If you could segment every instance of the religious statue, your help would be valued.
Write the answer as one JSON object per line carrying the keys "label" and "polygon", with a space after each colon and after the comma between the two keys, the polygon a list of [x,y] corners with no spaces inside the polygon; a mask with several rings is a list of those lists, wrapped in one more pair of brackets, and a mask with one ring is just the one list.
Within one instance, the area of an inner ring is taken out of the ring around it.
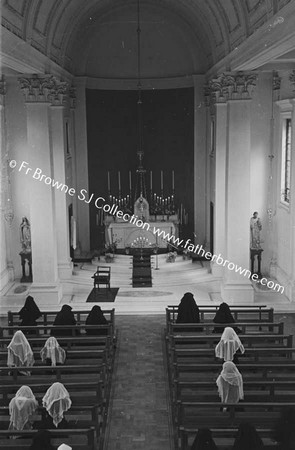
{"label": "religious statue", "polygon": [[140,220],[147,221],[149,220],[149,205],[146,199],[141,195],[140,196],[136,201],[134,205],[134,215],[138,217]]}
{"label": "religious statue", "polygon": [[253,215],[250,220],[250,249],[261,249],[260,240],[260,232],[262,228],[262,226],[259,216],[258,218],[258,213],[257,211],[253,213]]}
{"label": "religious statue", "polygon": [[22,251],[26,253],[32,252],[31,251],[31,237],[30,224],[27,218],[25,217],[22,218],[22,222],[20,225],[20,240],[22,247]]}

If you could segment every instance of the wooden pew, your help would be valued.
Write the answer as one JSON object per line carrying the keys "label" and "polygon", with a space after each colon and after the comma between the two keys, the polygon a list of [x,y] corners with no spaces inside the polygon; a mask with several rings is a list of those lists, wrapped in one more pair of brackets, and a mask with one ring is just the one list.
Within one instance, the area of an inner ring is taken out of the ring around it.
{"label": "wooden pew", "polygon": [[[245,363],[272,362],[282,362],[285,364],[294,361],[295,347],[285,348],[277,347],[259,348],[248,347],[243,355],[237,351],[240,366]],[[223,363],[215,355],[215,348],[172,348],[170,353],[171,355],[170,363],[178,363],[193,362],[204,363],[206,362],[211,363],[218,362]]]}
{"label": "wooden pew", "polygon": [[[105,386],[103,381],[81,381],[77,382],[68,382],[64,384],[69,393],[73,404],[81,406],[84,405],[101,405],[105,403]],[[1,406],[7,406],[18,390],[23,384],[21,380],[19,384],[9,385],[1,384],[0,386]],[[49,381],[31,385],[33,393],[41,405],[42,399],[48,388],[53,384]]]}
{"label": "wooden pew", "polygon": [[[236,428],[219,429],[214,427],[211,430],[213,438],[219,450],[227,450],[232,448],[234,443],[235,438],[239,430]],[[180,426],[179,429],[179,441],[178,448],[181,450],[189,450],[196,435],[198,431],[198,428],[194,427],[189,428]],[[264,450],[274,450],[278,448],[277,443],[273,440],[274,432],[271,428],[262,428],[261,429],[257,429],[257,431],[264,444]]]}
{"label": "wooden pew", "polygon": [[[243,364],[237,366],[243,377],[244,381],[249,380],[280,380],[291,381],[295,379],[295,360],[294,362],[285,364],[281,363],[271,363]],[[207,379],[216,379],[220,373],[222,368],[222,363],[214,363],[210,364],[206,363],[173,363],[172,378],[182,381],[189,381],[204,380],[204,376]]]}
{"label": "wooden pew", "polygon": [[[230,309],[233,316],[236,322],[250,322],[254,323],[261,322],[274,322],[274,312],[273,308],[269,308],[265,305],[237,305],[231,306],[230,304]],[[212,321],[220,305],[199,305],[200,315],[200,322]],[[166,309],[166,329],[169,330],[170,323],[175,323],[177,318],[178,309],[178,305],[168,305]]]}
{"label": "wooden pew", "polygon": [[[270,347],[284,347],[288,348],[292,347],[293,341],[293,335],[267,334],[253,334],[255,335],[246,334],[244,335],[239,335],[239,337],[245,348],[245,349],[253,347],[261,347],[265,348]],[[169,337],[168,347],[169,345],[171,349],[174,348],[214,348],[218,343],[220,339],[220,335],[209,335],[203,336],[199,334],[183,334],[185,335],[177,334],[171,334]]]}
{"label": "wooden pew", "polygon": [[[107,364],[107,353],[105,349],[96,349],[94,350],[85,348],[81,350],[76,350],[72,349],[66,352],[66,356],[65,365],[80,365],[101,364],[99,363]],[[38,350],[34,347],[33,354],[34,352],[35,365],[41,366],[44,365],[45,367],[45,363],[41,360],[40,351],[42,347]],[[8,354],[7,350],[0,350],[0,366],[5,366],[7,363],[7,354]]]}
{"label": "wooden pew", "polygon": [[[70,427],[72,428],[76,426],[79,428],[88,428],[93,427],[99,437],[102,418],[100,418],[101,412],[99,405],[90,405],[92,406],[84,405],[83,406],[77,405],[71,405],[70,409],[64,412],[64,417],[68,422]],[[9,408],[5,406],[0,406],[0,427],[7,430],[10,422]],[[33,422],[37,424],[45,417],[46,411],[42,406],[39,406],[32,417]]]}
{"label": "wooden pew", "polygon": [[[108,359],[112,353],[111,346],[111,341],[110,336],[91,336],[83,335],[82,337],[80,336],[70,337],[72,336],[64,337],[58,337],[57,339],[60,345],[64,350],[69,351],[74,350],[78,351],[89,350],[98,350],[105,349]],[[34,337],[26,336],[33,350],[40,351],[44,346],[46,341],[49,336],[43,335],[39,337]],[[11,337],[7,337],[3,338],[0,338],[0,348],[5,350],[11,341]]]}
{"label": "wooden pew", "polygon": [[[288,407],[295,407],[295,402],[241,402],[237,404],[223,404],[220,402],[187,402],[177,401],[177,412],[176,421],[178,427],[194,427],[198,428],[205,427],[223,428],[238,427],[241,422],[250,422],[255,424],[256,428],[274,428],[280,418],[282,410]],[[222,410],[226,407],[226,411]]]}
{"label": "wooden pew", "polygon": [[[67,429],[66,431],[58,429],[49,430],[52,436],[51,442],[56,448],[63,443],[65,443],[71,446],[73,450],[98,450],[99,446],[99,441],[97,443],[94,426],[89,428],[83,428]],[[26,430],[20,431],[0,430],[0,446],[1,450],[21,450],[29,449],[31,445],[33,436],[37,434],[38,430]],[[13,437],[17,437],[17,439],[10,439]]]}
{"label": "wooden pew", "polygon": [[[28,341],[32,337],[47,337],[47,338],[51,336],[51,331],[55,329],[61,329],[69,331],[69,336],[76,336],[81,338],[88,337],[85,330],[100,330],[104,335],[109,336],[113,341],[113,329],[110,323],[106,325],[65,325],[59,326],[49,325],[45,325],[29,326],[21,327],[17,325],[11,326],[7,326],[1,327],[0,332],[0,338],[4,338],[7,337],[11,338],[15,332],[19,330],[32,331],[32,334],[27,334]],[[58,340],[65,336],[55,336]],[[89,336],[92,337],[97,337],[95,336]]]}
{"label": "wooden pew", "polygon": [[[245,401],[250,402],[295,402],[295,377],[292,381],[272,380],[246,380],[243,384]],[[174,400],[201,402],[217,402],[220,400],[216,383],[216,380],[209,380],[206,376],[206,380],[202,381],[184,381],[174,380]]]}
{"label": "wooden pew", "polygon": [[21,383],[31,386],[34,384],[38,384],[42,381],[47,381],[49,380],[53,383],[58,381],[64,384],[71,381],[102,381],[107,384],[109,380],[107,373],[105,364],[93,365],[62,365],[53,367],[51,366],[33,366],[27,369],[32,374],[27,376],[19,373],[20,368],[12,367],[14,368],[4,367],[0,367],[1,380],[2,384],[12,385]]}
{"label": "wooden pew", "polygon": [[[277,323],[263,322],[257,323],[239,322],[237,325],[241,332],[240,334],[284,334],[284,322]],[[217,325],[214,323],[207,322],[205,323],[188,323],[182,324],[170,323],[169,329],[167,334],[170,335],[181,334],[188,333],[186,334],[198,333],[207,335],[211,335],[214,329]],[[222,324],[222,326],[227,327],[234,327],[234,324]],[[215,335],[220,336],[222,333],[216,333]]]}
{"label": "wooden pew", "polygon": [[[41,316],[37,321],[38,324],[43,325],[48,325],[53,324],[55,318],[59,311],[53,310],[49,311],[42,311]],[[76,311],[72,310],[76,321],[78,325],[81,324],[85,324],[85,321],[90,311],[91,310],[86,310]],[[16,325],[20,325],[21,321],[17,312],[8,311],[8,325],[11,326]],[[105,317],[111,324],[115,331],[115,310],[114,308],[110,310],[102,310]]]}

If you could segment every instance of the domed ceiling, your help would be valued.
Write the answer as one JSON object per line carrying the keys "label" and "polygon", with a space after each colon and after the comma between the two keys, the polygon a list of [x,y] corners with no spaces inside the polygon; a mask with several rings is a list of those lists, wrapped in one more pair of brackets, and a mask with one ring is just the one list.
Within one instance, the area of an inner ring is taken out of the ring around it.
{"label": "domed ceiling", "polygon": [[[244,54],[241,46],[246,39],[251,39],[256,32],[268,24],[274,41],[286,17],[278,15],[289,4],[291,0],[140,0],[142,67],[142,77],[173,77],[205,73],[221,61],[226,60],[226,66],[231,69],[231,59]],[[130,78],[136,76],[137,52],[136,30],[137,26],[137,2],[133,0],[5,0],[2,4],[2,26],[73,75],[106,78]],[[280,58],[284,52],[293,50],[290,46],[281,51]],[[6,41],[4,35],[3,44],[4,54]],[[225,60],[229,54],[234,56]]]}

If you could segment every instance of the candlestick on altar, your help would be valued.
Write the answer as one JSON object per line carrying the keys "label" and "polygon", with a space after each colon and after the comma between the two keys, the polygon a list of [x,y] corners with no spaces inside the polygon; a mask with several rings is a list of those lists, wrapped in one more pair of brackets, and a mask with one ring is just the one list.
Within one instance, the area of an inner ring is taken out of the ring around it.
{"label": "candlestick on altar", "polygon": [[172,189],[174,192],[174,170],[172,170]]}
{"label": "candlestick on altar", "polygon": [[108,192],[110,192],[110,174],[109,170],[107,174],[108,176]]}
{"label": "candlestick on altar", "polygon": [[163,191],[163,172],[161,169],[161,191]]}
{"label": "candlestick on altar", "polygon": [[129,189],[131,193],[132,187],[132,182],[131,175],[131,171],[129,171]]}

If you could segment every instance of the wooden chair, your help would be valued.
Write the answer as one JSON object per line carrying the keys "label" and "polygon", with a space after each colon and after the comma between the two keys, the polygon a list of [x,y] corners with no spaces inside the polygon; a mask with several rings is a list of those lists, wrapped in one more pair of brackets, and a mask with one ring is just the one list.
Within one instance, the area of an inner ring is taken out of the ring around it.
{"label": "wooden chair", "polygon": [[99,286],[102,285],[106,285],[106,289],[108,288],[110,291],[110,285],[111,267],[109,266],[98,266],[97,269],[96,273],[94,274],[92,278],[94,278],[94,287],[97,287],[99,290]]}

